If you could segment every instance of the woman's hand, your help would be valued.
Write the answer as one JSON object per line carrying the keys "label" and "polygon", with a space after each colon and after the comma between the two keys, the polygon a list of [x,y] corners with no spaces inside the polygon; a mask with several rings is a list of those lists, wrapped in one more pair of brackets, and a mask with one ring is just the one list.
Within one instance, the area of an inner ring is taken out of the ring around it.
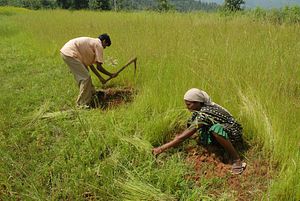
{"label": "woman's hand", "polygon": [[154,156],[158,156],[159,154],[163,152],[161,148],[159,147],[155,148],[154,149],[153,147],[152,152]]}
{"label": "woman's hand", "polygon": [[106,85],[107,80],[106,80],[101,77],[102,78],[99,77],[100,82],[104,85],[105,83]]}

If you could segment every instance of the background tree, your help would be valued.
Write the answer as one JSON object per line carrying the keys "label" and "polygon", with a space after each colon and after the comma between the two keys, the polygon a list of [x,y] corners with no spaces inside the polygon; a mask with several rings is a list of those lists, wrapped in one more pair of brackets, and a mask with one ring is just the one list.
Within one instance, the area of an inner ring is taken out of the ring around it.
{"label": "background tree", "polygon": [[60,5],[58,6],[64,9],[67,9],[72,7],[73,1],[74,0],[57,0],[57,4]]}
{"label": "background tree", "polygon": [[170,3],[175,7],[177,11],[186,12],[198,10],[213,11],[213,10],[215,11],[222,7],[220,6],[222,5],[216,4],[218,3],[206,2],[191,0],[170,0]]}
{"label": "background tree", "polygon": [[111,1],[109,0],[99,0],[100,2],[100,6],[101,10],[111,10]]}
{"label": "background tree", "polygon": [[98,0],[89,0],[88,5],[89,9],[95,10],[100,9],[101,9],[101,2]]}
{"label": "background tree", "polygon": [[233,12],[237,11],[242,10],[242,4],[245,4],[245,0],[225,0],[224,4],[225,10],[233,11]]}
{"label": "background tree", "polygon": [[56,8],[57,6],[57,1],[55,0],[41,0],[41,4],[43,8]]}
{"label": "background tree", "polygon": [[77,9],[81,9],[88,8],[88,0],[73,0],[73,4],[72,8]]}
{"label": "background tree", "polygon": [[0,6],[3,6],[8,5],[8,0],[0,0]]}
{"label": "background tree", "polygon": [[32,9],[47,8],[54,8],[59,7],[65,9],[82,9],[105,10],[154,10],[167,11],[173,9],[182,12],[187,12],[197,10],[204,10],[208,11],[217,10],[220,6],[220,4],[203,2],[199,0],[0,0],[0,6],[10,5],[11,6],[24,7]]}
{"label": "background tree", "polygon": [[167,11],[173,8],[173,7],[169,2],[168,0],[157,0],[158,4],[158,10],[163,11]]}

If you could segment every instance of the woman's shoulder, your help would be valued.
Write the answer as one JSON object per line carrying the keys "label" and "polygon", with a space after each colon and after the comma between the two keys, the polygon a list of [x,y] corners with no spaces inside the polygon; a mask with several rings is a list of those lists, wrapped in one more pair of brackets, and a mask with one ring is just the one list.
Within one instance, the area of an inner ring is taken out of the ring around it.
{"label": "woman's shoulder", "polygon": [[193,120],[199,115],[199,112],[197,111],[193,111],[191,114],[190,118],[188,119]]}
{"label": "woman's shoulder", "polygon": [[218,104],[214,103],[215,104],[203,106],[200,110],[200,112],[208,113],[209,114],[215,114],[223,116],[232,117],[231,113],[225,108]]}
{"label": "woman's shoulder", "polygon": [[192,125],[205,124],[209,124],[211,123],[211,119],[210,115],[200,111],[196,111],[192,112],[191,116],[188,120],[187,123],[187,127],[191,126]]}
{"label": "woman's shoulder", "polygon": [[200,110],[201,111],[196,111],[192,112],[191,117],[188,119],[191,121],[193,121],[198,120],[196,121],[202,120],[202,121],[207,119],[207,118],[211,116],[209,114],[204,112]]}

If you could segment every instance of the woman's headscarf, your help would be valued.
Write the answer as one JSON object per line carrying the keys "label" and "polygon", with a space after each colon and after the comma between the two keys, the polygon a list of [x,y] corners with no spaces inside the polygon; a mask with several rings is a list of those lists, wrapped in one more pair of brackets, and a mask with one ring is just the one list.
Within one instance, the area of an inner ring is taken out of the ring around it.
{"label": "woman's headscarf", "polygon": [[185,93],[184,98],[184,100],[196,102],[200,102],[205,104],[203,105],[213,105],[213,101],[212,103],[211,99],[208,94],[204,91],[200,90],[196,88],[193,88],[189,90]]}

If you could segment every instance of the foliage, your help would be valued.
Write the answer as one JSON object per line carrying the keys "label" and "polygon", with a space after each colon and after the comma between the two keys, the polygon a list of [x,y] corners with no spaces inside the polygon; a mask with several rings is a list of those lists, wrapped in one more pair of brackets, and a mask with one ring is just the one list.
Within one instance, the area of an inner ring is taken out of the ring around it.
{"label": "foliage", "polygon": [[225,10],[227,10],[233,12],[242,10],[242,4],[245,4],[245,1],[243,0],[225,0],[224,5]]}
{"label": "foliage", "polygon": [[57,0],[58,5],[63,8],[66,9],[72,8],[74,9],[78,9],[87,8],[88,5],[88,1],[84,0]]}
{"label": "foliage", "polygon": [[288,7],[287,6],[281,9],[276,9],[266,10],[258,7],[253,10],[247,12],[247,14],[254,17],[254,19],[271,22],[274,23],[278,24],[287,23],[300,23],[300,7],[298,6],[296,6]]}
{"label": "foliage", "polygon": [[53,8],[57,7],[57,1],[55,0],[0,0],[0,5],[4,6],[5,5],[21,7],[34,9],[47,8]]}
{"label": "foliage", "polygon": [[157,0],[158,4],[158,10],[163,11],[167,11],[171,9],[172,9],[172,7],[168,0]]}
{"label": "foliage", "polygon": [[59,7],[65,9],[87,9],[87,8],[95,10],[149,10],[155,10],[166,11],[175,9],[180,11],[201,10],[216,10],[219,6],[215,3],[208,3],[199,1],[191,0],[0,0],[0,6],[7,5],[29,8],[33,9],[48,8],[52,8]]}
{"label": "foliage", "polygon": [[0,0],[0,6],[3,6],[8,5],[8,0]]}
{"label": "foliage", "polygon": [[212,11],[216,11],[221,8],[221,5],[220,5],[216,3],[210,2],[206,2],[190,0],[172,0],[171,3],[175,6],[176,10],[181,11],[193,11],[197,10]]}
{"label": "foliage", "polygon": [[89,8],[93,10],[96,10],[101,9],[101,2],[100,2],[97,0],[89,0],[88,5]]}

